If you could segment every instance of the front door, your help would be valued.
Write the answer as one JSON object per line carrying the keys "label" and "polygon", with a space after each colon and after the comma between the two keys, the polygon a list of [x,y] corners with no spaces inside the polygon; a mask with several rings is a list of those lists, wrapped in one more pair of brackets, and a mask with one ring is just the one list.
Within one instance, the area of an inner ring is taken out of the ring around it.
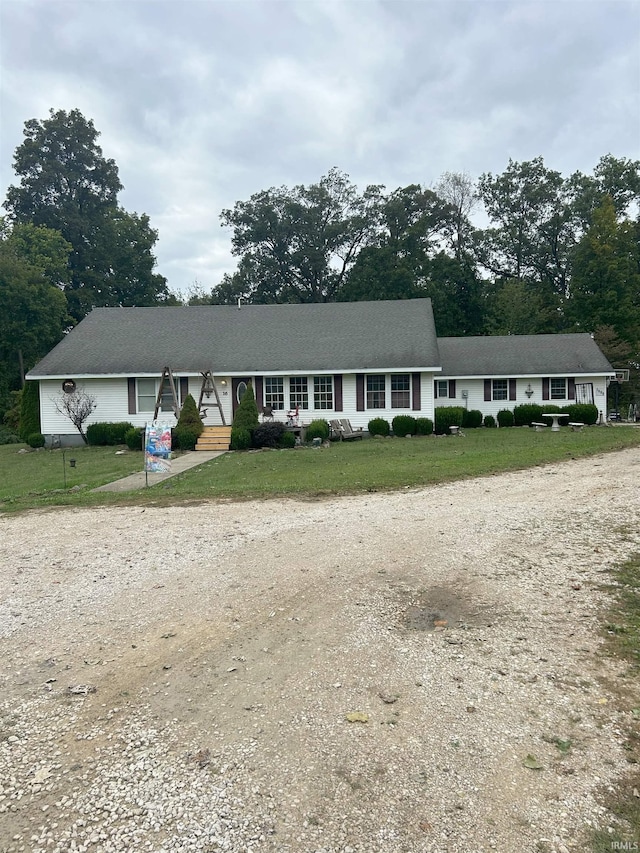
{"label": "front door", "polygon": [[251,377],[232,377],[232,399],[233,415],[234,417],[239,404],[247,389],[247,387],[251,380]]}

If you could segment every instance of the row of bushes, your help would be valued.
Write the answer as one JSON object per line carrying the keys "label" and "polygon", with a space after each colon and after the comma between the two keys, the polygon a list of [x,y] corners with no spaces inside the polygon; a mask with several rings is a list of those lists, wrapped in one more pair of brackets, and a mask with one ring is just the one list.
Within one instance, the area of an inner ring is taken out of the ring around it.
{"label": "row of bushes", "polygon": [[386,419],[382,418],[375,418],[369,421],[368,426],[368,431],[371,436],[380,436],[387,437],[392,431],[395,436],[422,435],[429,435],[433,433],[434,425],[432,420],[428,418],[416,418],[406,415],[399,415],[394,417],[390,425]]}

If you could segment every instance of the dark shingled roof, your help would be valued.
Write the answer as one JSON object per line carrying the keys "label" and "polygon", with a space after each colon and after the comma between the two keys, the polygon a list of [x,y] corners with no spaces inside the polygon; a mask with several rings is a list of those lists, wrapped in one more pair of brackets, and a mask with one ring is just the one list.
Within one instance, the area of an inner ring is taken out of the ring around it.
{"label": "dark shingled roof", "polygon": [[568,376],[583,374],[606,374],[615,372],[589,333],[575,334],[522,335],[473,337],[447,337],[438,339],[443,375],[448,377],[499,376],[503,377],[529,375],[547,376],[557,374]]}
{"label": "dark shingled roof", "polygon": [[288,371],[296,372],[438,368],[440,361],[430,298],[411,300],[339,303],[222,306],[126,308],[96,308],[29,372],[30,378],[78,376],[159,374],[167,365],[178,374],[210,369],[216,374]]}

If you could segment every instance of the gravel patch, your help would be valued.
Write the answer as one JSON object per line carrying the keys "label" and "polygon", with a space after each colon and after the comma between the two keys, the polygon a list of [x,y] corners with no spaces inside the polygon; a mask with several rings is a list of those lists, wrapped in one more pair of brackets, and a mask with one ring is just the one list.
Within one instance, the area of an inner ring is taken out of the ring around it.
{"label": "gravel patch", "polygon": [[245,853],[471,853],[483,851],[578,851],[585,829],[615,826],[600,797],[626,772],[624,718],[607,686],[617,664],[602,653],[599,626],[610,568],[640,548],[638,450],[424,489],[317,501],[218,502],[189,507],[66,509],[0,517],[0,851],[4,853],[64,851],[192,851]]}

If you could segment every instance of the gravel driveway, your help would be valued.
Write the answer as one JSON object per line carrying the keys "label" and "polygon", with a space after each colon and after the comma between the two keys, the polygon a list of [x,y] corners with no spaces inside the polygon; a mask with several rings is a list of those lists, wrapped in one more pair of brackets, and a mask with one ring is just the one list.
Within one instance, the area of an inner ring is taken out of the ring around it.
{"label": "gravel driveway", "polygon": [[252,851],[256,853],[391,853],[579,850],[583,830],[612,823],[599,798],[625,770],[623,716],[607,686],[616,664],[601,654],[599,626],[609,568],[640,548],[638,449],[420,490],[307,502],[212,503],[170,508],[67,509],[0,517],[0,851]]}

